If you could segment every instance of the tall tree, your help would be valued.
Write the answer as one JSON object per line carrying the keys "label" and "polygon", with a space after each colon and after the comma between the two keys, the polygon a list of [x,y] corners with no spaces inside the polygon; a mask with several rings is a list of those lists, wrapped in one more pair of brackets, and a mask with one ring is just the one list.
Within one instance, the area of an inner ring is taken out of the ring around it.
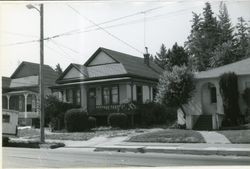
{"label": "tall tree", "polygon": [[61,67],[59,63],[56,65],[55,71],[58,73],[59,77],[63,72]]}
{"label": "tall tree", "polygon": [[223,42],[234,41],[234,37],[233,33],[234,29],[232,26],[231,21],[229,17],[228,11],[225,3],[221,2],[220,5],[219,13],[218,18],[219,34],[219,40],[220,44],[225,43]]}
{"label": "tall tree", "polygon": [[160,48],[159,54],[157,51],[155,58],[155,62],[161,67],[164,68],[166,66],[167,62],[167,57],[169,56],[167,56],[169,51],[167,51],[166,47],[163,43]]}
{"label": "tall tree", "polygon": [[238,22],[236,26],[236,33],[235,35],[237,39],[237,60],[241,60],[242,58],[246,57],[247,50],[248,46],[248,30],[249,28],[247,22],[242,18],[244,17],[239,17],[238,20]]}
{"label": "tall tree", "polygon": [[189,61],[187,52],[186,52],[182,46],[178,46],[178,45],[179,44],[175,43],[172,48],[169,52],[167,56],[167,63],[166,68],[170,70],[171,70],[173,66],[179,66],[186,65],[186,66],[188,65],[188,61]]}
{"label": "tall tree", "polygon": [[220,8],[218,18],[219,44],[216,47],[212,53],[212,57],[210,59],[210,66],[212,67],[216,67],[231,63],[235,61],[236,59],[235,52],[236,54],[236,48],[235,41],[233,33],[234,29],[233,28],[229,17],[227,8],[225,3],[221,2],[220,4]]}

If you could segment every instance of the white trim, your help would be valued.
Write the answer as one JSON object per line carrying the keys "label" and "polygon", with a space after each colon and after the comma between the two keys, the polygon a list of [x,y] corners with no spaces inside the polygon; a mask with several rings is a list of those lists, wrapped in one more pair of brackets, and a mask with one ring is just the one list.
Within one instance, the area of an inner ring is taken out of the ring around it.
{"label": "white trim", "polygon": [[[126,77],[122,78],[115,78],[109,79],[95,80],[86,81],[78,82],[64,84],[60,85],[61,86],[73,85],[76,84],[86,84],[96,82],[101,82],[114,81],[123,80],[132,79],[129,77]],[[55,86],[55,87],[59,87],[59,86]]]}

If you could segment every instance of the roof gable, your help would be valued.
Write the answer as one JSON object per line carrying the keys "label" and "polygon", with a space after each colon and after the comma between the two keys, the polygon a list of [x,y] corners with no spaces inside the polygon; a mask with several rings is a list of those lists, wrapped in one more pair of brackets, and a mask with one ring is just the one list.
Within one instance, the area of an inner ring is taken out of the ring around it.
{"label": "roof gable", "polygon": [[103,65],[104,64],[117,63],[117,61],[116,61],[111,57],[102,51],[100,51],[92,60],[88,65],[89,66]]}
{"label": "roof gable", "polygon": [[75,64],[71,63],[59,77],[57,80],[57,82],[61,80],[74,79],[81,78],[83,79],[88,77],[88,73],[86,67],[78,64]]}
{"label": "roof gable", "polygon": [[63,79],[76,78],[84,78],[84,76],[79,70],[74,67],[70,67],[72,68],[64,75]]}

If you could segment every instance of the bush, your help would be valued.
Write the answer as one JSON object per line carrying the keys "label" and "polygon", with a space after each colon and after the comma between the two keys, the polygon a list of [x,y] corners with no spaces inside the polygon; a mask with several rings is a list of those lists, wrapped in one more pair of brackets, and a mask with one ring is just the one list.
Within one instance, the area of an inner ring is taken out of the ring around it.
{"label": "bush", "polygon": [[172,121],[176,120],[176,108],[167,108],[163,105],[156,103],[151,102],[143,105],[140,105],[137,110],[137,112],[140,116],[140,124],[144,126],[153,125],[166,124],[167,121],[173,122]]}
{"label": "bush", "polygon": [[68,132],[78,132],[83,131],[87,129],[88,129],[88,117],[86,112],[82,109],[69,109],[65,114],[65,125]]}
{"label": "bush", "polygon": [[239,100],[238,83],[238,79],[236,74],[232,72],[228,72],[230,73],[225,73],[220,76],[220,80],[219,82],[220,88],[220,92],[222,96],[224,110],[225,118],[222,124],[228,126],[235,126],[239,124],[240,115]]}
{"label": "bush", "polygon": [[2,146],[7,146],[9,142],[9,138],[5,136],[2,136]]}
{"label": "bush", "polygon": [[96,118],[94,117],[90,117],[92,116],[88,117],[88,127],[89,129],[97,127],[96,126]]}
{"label": "bush", "polygon": [[111,113],[110,115],[109,113],[108,120],[108,124],[112,127],[116,127],[123,128],[121,129],[127,128],[128,122],[128,118],[126,114],[122,113]]}

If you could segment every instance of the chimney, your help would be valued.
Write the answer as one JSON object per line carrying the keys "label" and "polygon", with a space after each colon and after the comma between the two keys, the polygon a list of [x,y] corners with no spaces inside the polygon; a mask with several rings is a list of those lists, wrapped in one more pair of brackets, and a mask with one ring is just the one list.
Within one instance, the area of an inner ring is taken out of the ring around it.
{"label": "chimney", "polygon": [[143,54],[144,56],[144,63],[148,66],[149,66],[150,60],[149,58],[150,54],[148,53],[148,49],[149,48],[145,47],[146,51],[147,52]]}

